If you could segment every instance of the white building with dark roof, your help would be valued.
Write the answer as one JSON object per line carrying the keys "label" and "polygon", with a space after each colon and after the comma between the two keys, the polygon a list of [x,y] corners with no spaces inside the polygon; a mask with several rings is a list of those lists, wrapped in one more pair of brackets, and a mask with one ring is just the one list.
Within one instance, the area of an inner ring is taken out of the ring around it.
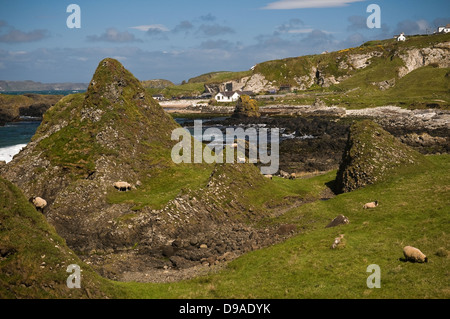
{"label": "white building with dark roof", "polygon": [[238,100],[241,95],[253,95],[254,93],[250,91],[226,91],[224,92],[220,92],[215,95],[215,98],[217,102],[234,102]]}
{"label": "white building with dark roof", "polygon": [[438,28],[437,32],[440,33],[449,33],[450,31],[450,24],[445,25],[447,26],[442,26],[438,27]]}

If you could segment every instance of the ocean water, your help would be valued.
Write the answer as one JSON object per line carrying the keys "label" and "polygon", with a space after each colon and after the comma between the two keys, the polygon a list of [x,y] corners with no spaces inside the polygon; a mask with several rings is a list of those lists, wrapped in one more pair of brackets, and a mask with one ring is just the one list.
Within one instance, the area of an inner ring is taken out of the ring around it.
{"label": "ocean water", "polygon": [[[12,160],[15,155],[20,152],[21,149],[27,145],[36,131],[41,122],[29,118],[25,121],[8,123],[4,126],[0,126],[0,161],[4,161],[8,162]],[[207,119],[205,119],[202,129],[202,136],[197,138],[194,134],[194,130],[192,126],[186,125],[188,121],[193,119],[175,118],[176,122],[185,127],[196,138],[205,142],[209,142],[209,146],[214,146],[214,143],[210,143],[213,137],[203,133],[209,128],[214,127],[224,131],[226,127],[221,125],[207,125]],[[280,128],[280,142],[285,139],[297,138],[304,139],[315,138],[312,136],[295,136],[295,134],[284,134],[284,128]],[[260,128],[264,128],[264,124],[253,125],[256,135],[251,137],[258,139],[259,131]],[[223,141],[227,144],[231,144],[235,141],[233,135],[230,140]],[[217,117],[213,120],[217,121]],[[270,142],[270,137],[267,138]]]}
{"label": "ocean water", "polygon": [[86,90],[46,90],[42,91],[43,90],[39,91],[1,91],[0,94],[15,95],[33,94],[50,95],[67,95],[71,94],[78,93],[86,92]]}
{"label": "ocean water", "polygon": [[17,154],[21,149],[27,145],[36,131],[41,122],[39,121],[22,121],[20,122],[8,123],[4,126],[0,126],[0,161],[4,161],[8,162],[12,160],[13,156]]}
{"label": "ocean water", "polygon": [[[40,124],[40,120],[35,120],[30,117],[23,117],[21,122],[8,123],[4,126],[0,126],[0,161],[4,161],[8,162],[24,147],[25,147],[35,133],[37,128]],[[85,90],[46,90],[44,91],[4,91],[0,92],[2,94],[16,95],[31,94],[56,95],[67,95],[77,93],[85,92]]]}
{"label": "ocean water", "polygon": [[[3,126],[0,126],[0,161],[10,162],[16,154],[20,152],[21,149],[27,145],[36,131],[41,122],[41,121],[34,120],[31,118],[27,118],[23,117],[22,120],[24,121],[8,123]],[[181,125],[188,119],[180,118],[175,120]]]}

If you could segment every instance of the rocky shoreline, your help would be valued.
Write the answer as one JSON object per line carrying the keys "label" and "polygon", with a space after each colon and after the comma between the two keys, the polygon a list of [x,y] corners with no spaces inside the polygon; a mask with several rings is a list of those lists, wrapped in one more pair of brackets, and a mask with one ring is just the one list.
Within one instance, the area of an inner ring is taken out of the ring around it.
{"label": "rocky shoreline", "polygon": [[47,95],[35,94],[13,95],[0,94],[0,126],[2,126],[9,122],[20,121],[22,117],[42,118],[43,114],[52,106],[58,102],[62,97],[62,95]]}
{"label": "rocky shoreline", "polygon": [[[347,139],[348,129],[352,122],[364,119],[370,119],[379,124],[402,142],[425,154],[450,153],[450,111],[437,109],[427,109],[409,110],[394,106],[388,106],[356,110],[348,110],[338,107],[314,106],[277,106],[260,107],[261,118],[252,117],[235,119],[230,117],[224,121],[216,121],[212,120],[208,123],[227,126],[265,124],[268,128],[273,127],[284,128],[284,134],[293,135],[294,138],[283,140],[280,145],[280,169],[292,173],[319,172],[337,168],[342,157],[342,153]],[[310,135],[314,138],[303,138]]]}

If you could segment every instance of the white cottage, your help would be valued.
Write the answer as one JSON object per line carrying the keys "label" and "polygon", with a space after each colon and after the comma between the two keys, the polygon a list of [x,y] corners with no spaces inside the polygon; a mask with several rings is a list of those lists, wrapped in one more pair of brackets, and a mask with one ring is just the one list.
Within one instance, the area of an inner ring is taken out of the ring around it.
{"label": "white cottage", "polygon": [[447,26],[442,26],[438,27],[438,33],[449,33],[450,31],[450,24],[445,25]]}
{"label": "white cottage", "polygon": [[403,41],[403,43],[406,39],[405,35],[403,34],[405,33],[401,33],[397,38],[397,41]]}
{"label": "white cottage", "polygon": [[217,102],[234,102],[238,100],[240,95],[238,92],[234,91],[228,91],[224,92],[220,92],[214,96]]}

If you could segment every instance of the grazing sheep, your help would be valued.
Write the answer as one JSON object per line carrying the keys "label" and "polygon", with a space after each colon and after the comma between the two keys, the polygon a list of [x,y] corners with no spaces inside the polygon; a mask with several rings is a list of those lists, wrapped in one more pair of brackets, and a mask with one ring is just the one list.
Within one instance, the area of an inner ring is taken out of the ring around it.
{"label": "grazing sheep", "polygon": [[426,262],[424,263],[428,262],[428,258],[418,249],[414,247],[410,246],[405,246],[403,249],[403,253],[405,257],[406,260],[409,260],[415,262],[422,262],[420,263]]}
{"label": "grazing sheep", "polygon": [[290,178],[290,174],[282,170],[280,170],[279,175],[283,178]]}
{"label": "grazing sheep", "polygon": [[337,237],[336,237],[331,247],[331,249],[336,249],[343,239],[344,238],[344,234],[341,234]]}
{"label": "grazing sheep", "polygon": [[378,206],[378,201],[373,201],[375,202],[370,202],[363,205],[363,209],[374,208]]}
{"label": "grazing sheep", "polygon": [[296,173],[291,173],[289,177],[289,179],[296,179],[297,175],[296,177]]}
{"label": "grazing sheep", "polygon": [[30,202],[35,206],[37,210],[43,212],[43,209],[47,206],[47,202],[43,198],[34,196],[30,198],[29,201]]}
{"label": "grazing sheep", "polygon": [[349,223],[349,219],[343,215],[339,215],[330,222],[325,228],[334,227],[340,225],[347,224]]}
{"label": "grazing sheep", "polygon": [[269,174],[268,175],[264,175],[265,179],[266,178],[272,179],[273,176]]}
{"label": "grazing sheep", "polygon": [[132,185],[126,182],[115,182],[114,185],[114,187],[120,191],[124,191],[131,190]]}

